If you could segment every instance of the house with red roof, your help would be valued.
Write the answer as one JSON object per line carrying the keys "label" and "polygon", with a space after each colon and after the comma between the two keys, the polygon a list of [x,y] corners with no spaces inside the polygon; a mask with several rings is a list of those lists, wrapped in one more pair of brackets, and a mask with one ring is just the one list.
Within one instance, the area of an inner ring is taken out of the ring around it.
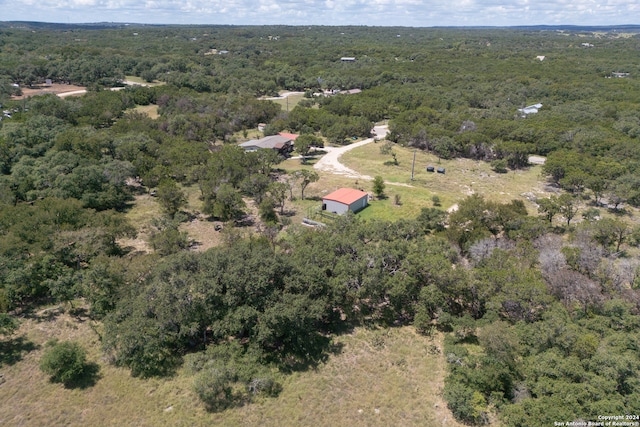
{"label": "house with red roof", "polygon": [[356,189],[346,188],[341,188],[321,198],[322,200],[322,210],[337,214],[343,214],[350,211],[355,213],[365,208],[368,204],[369,197],[368,193]]}

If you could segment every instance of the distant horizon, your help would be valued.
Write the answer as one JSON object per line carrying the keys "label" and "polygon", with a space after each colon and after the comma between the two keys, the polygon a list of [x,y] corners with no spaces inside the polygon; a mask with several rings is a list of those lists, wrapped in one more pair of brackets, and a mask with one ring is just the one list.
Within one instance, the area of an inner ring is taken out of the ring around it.
{"label": "distant horizon", "polygon": [[[172,0],[71,0],[64,2],[58,0],[0,0],[3,13],[2,22],[36,22],[74,25],[106,23],[152,25],[210,25],[253,26],[276,25],[414,27],[422,28],[437,27],[495,27],[584,26],[627,26],[640,25],[640,6],[636,0],[539,0],[535,2],[528,0],[293,0],[193,0],[186,2]],[[616,24],[619,22],[635,22],[639,24]]]}
{"label": "distant horizon", "polygon": [[193,23],[189,24],[173,23],[151,23],[128,21],[96,21],[74,22],[41,21],[25,20],[0,20],[0,24],[25,24],[23,25],[36,24],[58,26],[172,26],[217,26],[240,27],[349,27],[395,28],[474,28],[481,29],[485,28],[489,29],[512,28],[549,28],[553,29],[566,28],[636,28],[640,31],[640,24],[540,24],[495,25],[441,25],[421,26],[399,25],[379,25],[357,24],[283,24],[279,23],[259,24],[231,24],[209,23]]}

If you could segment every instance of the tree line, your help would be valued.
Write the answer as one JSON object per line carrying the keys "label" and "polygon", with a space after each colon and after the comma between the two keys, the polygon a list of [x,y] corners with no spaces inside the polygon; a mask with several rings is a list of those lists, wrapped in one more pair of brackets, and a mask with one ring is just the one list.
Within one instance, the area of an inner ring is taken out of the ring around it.
{"label": "tree line", "polygon": [[[471,424],[484,424],[496,412],[506,425],[526,425],[636,410],[639,398],[637,246],[640,234],[623,216],[625,205],[638,205],[636,178],[637,65],[627,58],[637,49],[638,38],[600,38],[593,49],[581,47],[582,37],[532,31],[263,27],[172,27],[70,31],[5,29],[0,30],[0,101],[13,113],[0,122],[0,333],[11,333],[15,313],[52,302],[87,301],[90,315],[101,322],[101,341],[110,360],[139,376],[170,375],[181,364],[193,374],[193,391],[214,411],[261,394],[277,396],[286,373],[318,364],[332,352],[330,335],[357,325],[413,325],[425,335],[440,330],[447,334],[444,351],[450,370],[444,394],[456,418]],[[459,156],[494,162],[495,170],[525,168],[531,153],[547,156],[543,171],[563,193],[537,201],[539,214],[528,214],[522,202],[496,203],[476,195],[461,201],[455,213],[425,207],[417,217],[390,222],[343,217],[319,231],[290,226],[285,231],[284,200],[304,191],[319,176],[306,168],[289,174],[277,169],[280,158],[268,149],[248,154],[233,143],[263,122],[267,132],[298,131],[304,144],[345,143],[352,137],[368,137],[373,122],[389,119],[391,143],[427,149],[444,159]],[[225,226],[223,246],[201,253],[192,252],[178,224],[185,219],[183,185],[198,187],[204,215],[220,221],[241,221],[252,202],[269,229],[247,238]],[[150,241],[155,253],[133,256],[117,242],[137,232],[124,216],[135,195],[154,189],[163,212]],[[16,86],[39,83],[48,78],[91,86],[87,96],[63,99],[51,95],[11,101]],[[288,113],[257,96],[284,90],[306,90],[306,98]],[[126,74],[168,83],[163,86],[103,90],[120,82]],[[314,96],[321,90],[361,88],[361,94]],[[158,120],[133,111],[134,106],[157,104]],[[517,109],[539,101],[543,108],[523,118]],[[613,68],[631,71],[631,78],[607,79]],[[357,58],[356,63],[340,63],[346,51]],[[613,215],[602,219],[599,210],[608,207]],[[549,59],[534,59],[544,49]]]}

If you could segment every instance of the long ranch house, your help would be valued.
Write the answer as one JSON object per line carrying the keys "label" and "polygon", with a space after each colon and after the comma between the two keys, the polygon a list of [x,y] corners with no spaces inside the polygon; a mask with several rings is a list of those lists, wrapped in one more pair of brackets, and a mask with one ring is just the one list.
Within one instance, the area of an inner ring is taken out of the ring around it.
{"label": "long ranch house", "polygon": [[365,208],[368,204],[369,195],[365,192],[356,189],[342,188],[323,197],[322,202],[322,210],[337,214],[343,214],[348,211],[357,212]]}

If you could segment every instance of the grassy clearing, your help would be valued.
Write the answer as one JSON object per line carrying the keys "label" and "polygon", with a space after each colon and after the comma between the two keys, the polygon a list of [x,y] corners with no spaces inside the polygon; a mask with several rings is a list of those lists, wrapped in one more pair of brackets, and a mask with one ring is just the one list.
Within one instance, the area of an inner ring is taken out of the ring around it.
{"label": "grassy clearing", "polygon": [[187,232],[191,241],[195,243],[194,249],[198,251],[204,251],[212,247],[220,245],[223,240],[222,234],[214,228],[216,224],[222,224],[219,222],[210,220],[209,217],[201,213],[203,202],[200,198],[201,193],[196,185],[182,188],[187,197],[187,205],[185,210],[191,214],[192,218],[191,220],[180,225],[180,230]]}
{"label": "grassy clearing", "polygon": [[[418,150],[416,154],[414,180],[411,182],[411,171],[414,153],[413,149],[395,146],[394,150],[397,154],[399,165],[393,165],[391,156],[380,154],[380,143],[372,143],[347,152],[341,158],[342,163],[360,173],[372,176],[380,175],[387,181],[411,186],[417,190],[412,192],[403,191],[400,186],[387,185],[386,192],[391,196],[388,200],[392,202],[394,192],[408,197],[402,197],[403,203],[412,203],[426,207],[432,206],[431,197],[438,194],[445,209],[474,193],[478,193],[489,199],[500,202],[508,202],[514,199],[523,199],[532,214],[538,211],[524,195],[530,193],[538,197],[547,197],[551,194],[546,192],[541,174],[541,166],[532,166],[525,170],[511,171],[505,174],[498,174],[492,171],[489,163],[467,159],[439,160],[435,155]],[[430,173],[425,171],[428,165],[446,168],[446,174]],[[415,211],[407,208],[409,212]]]}
{"label": "grassy clearing", "polygon": [[134,111],[146,114],[147,115],[152,119],[156,120],[159,116],[158,110],[158,106],[156,105],[148,105],[144,106],[138,106],[133,109]]}
{"label": "grassy clearing", "polygon": [[162,212],[160,207],[156,200],[148,194],[140,194],[135,196],[131,208],[127,211],[125,215],[129,222],[135,227],[138,233],[136,237],[132,239],[128,238],[119,240],[119,244],[124,247],[130,247],[137,251],[146,252],[151,252],[152,250],[147,243],[149,238],[149,234],[151,230],[151,221],[155,218],[161,216]]}
{"label": "grassy clearing", "polygon": [[276,99],[270,100],[273,102],[281,106],[283,111],[290,111],[304,98],[304,94],[293,94],[281,99]]}
{"label": "grassy clearing", "polygon": [[[222,242],[222,236],[220,232],[215,230],[214,226],[220,222],[211,221],[201,211],[203,202],[199,199],[200,191],[197,186],[182,187],[187,197],[187,204],[184,210],[192,218],[180,225],[180,230],[187,232],[191,241],[195,243],[194,250],[203,251],[218,245]],[[125,247],[131,247],[138,251],[147,252],[153,252],[148,243],[153,219],[161,217],[163,213],[157,199],[147,194],[136,195],[131,207],[126,214],[127,219],[137,228],[138,236],[134,239],[122,239],[119,243]]]}
{"label": "grassy clearing", "polygon": [[165,82],[160,82],[162,81],[155,80],[152,82],[148,82],[141,78],[136,76],[125,76],[125,80],[133,83],[145,86],[153,87],[154,86],[158,86],[166,84]]}
{"label": "grassy clearing", "polygon": [[257,129],[251,129],[249,130],[245,130],[237,132],[233,134],[231,139],[239,143],[247,141],[256,139],[260,139],[264,137],[264,132],[260,131]]}
{"label": "grassy clearing", "polygon": [[[369,219],[374,218],[388,220],[417,217],[422,207],[434,207],[433,196],[439,196],[442,209],[449,209],[470,194],[478,193],[489,199],[501,202],[508,202],[514,199],[523,199],[531,214],[537,214],[537,207],[525,196],[547,197],[551,194],[546,192],[541,174],[541,166],[532,166],[526,170],[512,171],[506,174],[498,174],[492,171],[488,163],[466,159],[440,160],[427,152],[417,151],[413,182],[411,178],[411,172],[414,150],[402,147],[394,147],[399,163],[393,165],[391,156],[380,154],[380,143],[371,143],[347,152],[339,160],[350,168],[362,174],[372,176],[381,175],[386,182],[385,198],[372,200],[369,206],[358,214],[362,218]],[[341,187],[359,188],[372,194],[373,184],[369,181],[325,173],[320,173],[320,180],[307,188],[306,195],[314,201],[303,203],[298,200],[294,205],[298,211],[303,211],[306,215],[312,209],[319,206],[321,197]],[[301,169],[311,169],[315,160],[310,160],[307,165],[302,165],[299,159],[289,159],[278,166],[288,172]],[[446,168],[446,175],[426,172],[426,165]],[[396,194],[400,199],[396,205]],[[298,219],[296,214],[294,222]]]}
{"label": "grassy clearing", "polygon": [[[358,328],[353,333],[337,337],[334,342],[341,351],[315,370],[295,373],[286,378],[283,391],[278,398],[260,400],[251,404],[217,413],[208,413],[191,390],[192,378],[181,371],[169,379],[133,379],[127,370],[110,366],[102,357],[98,333],[99,325],[86,318],[76,318],[56,308],[50,308],[23,320],[16,336],[23,336],[37,347],[14,364],[1,366],[5,381],[0,387],[0,425],[44,426],[49,425],[82,426],[119,426],[124,425],[147,426],[311,426],[356,425],[379,426],[399,425],[408,426],[456,425],[441,397],[445,366],[444,355],[432,353],[434,348],[441,348],[441,338],[430,339],[419,335],[410,327],[379,330]],[[62,385],[50,383],[38,366],[46,342],[51,338],[79,341],[88,352],[88,360],[100,365],[99,378],[94,386],[84,389],[65,389]]]}

